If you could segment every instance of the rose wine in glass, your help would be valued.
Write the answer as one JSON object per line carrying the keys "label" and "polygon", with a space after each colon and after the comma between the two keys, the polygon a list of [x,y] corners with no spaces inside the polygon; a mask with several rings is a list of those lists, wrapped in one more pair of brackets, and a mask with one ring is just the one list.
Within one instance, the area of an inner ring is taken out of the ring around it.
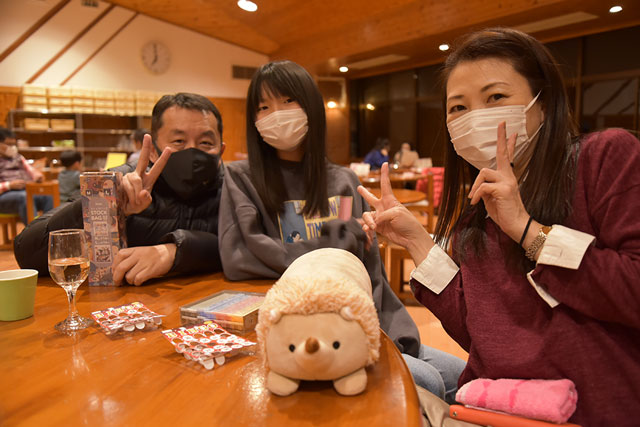
{"label": "rose wine in glass", "polygon": [[48,265],[50,274],[53,280],[66,291],[69,303],[69,313],[67,318],[54,326],[57,330],[64,333],[71,333],[85,328],[91,325],[92,321],[78,315],[75,303],[77,289],[87,278],[90,264],[84,230],[74,229],[57,230],[49,233]]}

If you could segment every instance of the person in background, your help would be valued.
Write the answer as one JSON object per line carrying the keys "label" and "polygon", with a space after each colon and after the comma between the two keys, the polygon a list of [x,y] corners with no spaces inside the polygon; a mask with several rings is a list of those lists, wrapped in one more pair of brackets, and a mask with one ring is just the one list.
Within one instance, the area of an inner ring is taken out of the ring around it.
{"label": "person in background", "polygon": [[220,251],[225,276],[231,280],[266,278],[277,279],[296,258],[315,249],[329,247],[344,249],[353,253],[363,261],[372,282],[374,303],[378,312],[381,326],[403,354],[417,384],[450,401],[455,397],[458,377],[465,364],[462,360],[443,352],[421,345],[417,328],[404,306],[388,284],[375,237],[369,243],[357,220],[369,207],[357,193],[358,179],[350,169],[330,163],[325,152],[326,122],[323,99],[314,80],[304,68],[290,61],[279,61],[266,64],[256,72],[250,84],[247,99],[247,135],[248,161],[236,161],[227,166],[222,195],[219,230],[220,236]]}
{"label": "person in background", "polygon": [[134,152],[128,157],[127,162],[135,166],[137,164],[143,144],[144,135],[150,133],[145,129],[137,129],[132,135],[131,137],[134,149]]}
{"label": "person in background", "polygon": [[374,147],[365,157],[363,162],[370,164],[372,170],[378,170],[381,168],[382,164],[389,161],[389,157],[390,141],[386,138],[382,138],[378,138]]}
{"label": "person in background", "polygon": [[[39,171],[31,166],[23,156],[18,153],[16,137],[14,133],[8,129],[4,128],[0,128],[0,213],[18,214],[22,223],[28,225],[26,195],[25,186],[27,182],[40,182],[44,180],[43,174]],[[34,203],[34,210],[46,212],[53,208],[53,200],[51,196],[45,195],[33,195]]]}
{"label": "person in background", "polygon": [[57,179],[59,184],[60,199],[61,203],[73,201],[80,198],[80,174],[82,170],[81,162],[82,158],[81,154],[77,151],[73,150],[65,150],[60,155],[60,161],[64,168],[59,174]]}
{"label": "person in background", "polygon": [[[214,104],[204,96],[188,93],[179,93],[174,95],[165,95],[155,105],[152,114],[151,135],[145,135],[139,161],[135,167],[129,164],[112,169],[124,173],[122,184],[126,196],[124,207],[128,247],[119,251],[113,265],[114,279],[117,285],[125,283],[139,285],[150,279],[170,274],[187,274],[221,271],[221,265],[217,237],[220,194],[224,173],[221,157],[224,150],[222,118]],[[47,236],[50,231],[67,228],[83,228],[81,199],[57,209],[30,224],[15,240],[15,256],[21,268],[34,268],[44,275],[48,275],[47,258]]]}
{"label": "person in background", "polygon": [[415,162],[419,157],[417,152],[413,150],[409,142],[405,142],[401,144],[401,149],[395,153],[393,161],[394,165],[396,165],[401,168],[411,168]]}
{"label": "person in background", "polygon": [[[460,385],[478,378],[547,379],[570,379],[577,388],[577,409],[569,421],[586,426],[637,426],[640,412],[640,217],[640,141],[624,130],[614,129],[577,136],[561,74],[550,52],[533,37],[515,30],[496,28],[473,33],[462,40],[445,61],[446,121],[451,142],[446,151],[445,186],[434,240],[392,194],[386,165],[381,174],[382,197],[378,200],[362,187],[357,189],[376,210],[364,214],[365,231],[375,230],[408,250],[417,267],[412,274],[411,286],[416,298],[439,318],[447,332],[469,353],[468,365],[460,377]],[[442,249],[451,247],[452,258]]]}

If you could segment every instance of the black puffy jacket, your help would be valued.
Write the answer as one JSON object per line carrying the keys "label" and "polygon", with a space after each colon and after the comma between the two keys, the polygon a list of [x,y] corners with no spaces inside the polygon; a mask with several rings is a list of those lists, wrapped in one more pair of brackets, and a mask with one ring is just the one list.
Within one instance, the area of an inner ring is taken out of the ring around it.
{"label": "black puffy jacket", "polygon": [[[208,193],[197,198],[185,201],[176,196],[160,175],[153,188],[151,205],[141,213],[127,217],[127,247],[150,246],[165,243],[175,243],[177,247],[175,261],[170,272],[179,273],[195,273],[214,272],[222,270],[218,246],[218,215],[224,169],[220,168],[219,180]],[[81,199],[63,205],[41,216],[27,226],[16,238],[14,244],[14,253],[20,267],[37,269],[41,275],[48,275],[47,253],[48,235],[50,231],[68,228],[83,228]],[[127,164],[114,169],[125,174],[134,170],[132,165]]]}

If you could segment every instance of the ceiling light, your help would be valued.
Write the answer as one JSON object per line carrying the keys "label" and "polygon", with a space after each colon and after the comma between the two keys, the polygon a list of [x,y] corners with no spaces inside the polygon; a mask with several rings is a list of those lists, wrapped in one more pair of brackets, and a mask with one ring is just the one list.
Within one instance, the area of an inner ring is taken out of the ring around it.
{"label": "ceiling light", "polygon": [[239,7],[244,10],[250,12],[255,12],[258,8],[257,4],[249,0],[238,0],[237,3],[238,7]]}
{"label": "ceiling light", "polygon": [[371,110],[371,111],[375,110],[375,106],[373,104],[369,103],[366,104],[366,109]]}
{"label": "ceiling light", "polygon": [[349,70],[349,68],[345,66],[341,66],[340,68],[339,66],[339,71],[343,73],[348,72]]}
{"label": "ceiling light", "polygon": [[620,6],[617,5],[612,7],[609,10],[610,13],[617,13],[621,11],[622,11],[623,8]]}
{"label": "ceiling light", "polygon": [[449,50],[449,45],[445,43],[445,44],[438,45],[440,46],[438,47],[440,51],[445,51]]}
{"label": "ceiling light", "polygon": [[327,102],[327,107],[331,109],[333,109],[337,107],[339,105],[334,101],[332,100]]}

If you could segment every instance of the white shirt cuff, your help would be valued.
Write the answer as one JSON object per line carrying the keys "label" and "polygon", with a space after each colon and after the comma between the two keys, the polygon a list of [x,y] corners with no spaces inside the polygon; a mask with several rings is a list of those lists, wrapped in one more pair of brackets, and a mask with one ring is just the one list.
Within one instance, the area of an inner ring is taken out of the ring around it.
{"label": "white shirt cuff", "polygon": [[553,225],[540,252],[537,262],[539,264],[550,265],[572,269],[578,269],[582,259],[588,248],[596,238],[589,234],[559,225]]}
{"label": "white shirt cuff", "polygon": [[560,302],[547,292],[545,288],[535,282],[532,276],[533,270],[526,274],[526,276],[529,282],[534,289],[543,300],[552,308],[556,307]]}
{"label": "white shirt cuff", "polygon": [[429,252],[424,261],[411,272],[411,277],[436,294],[440,294],[458,272],[459,268],[443,249],[436,244]]}

